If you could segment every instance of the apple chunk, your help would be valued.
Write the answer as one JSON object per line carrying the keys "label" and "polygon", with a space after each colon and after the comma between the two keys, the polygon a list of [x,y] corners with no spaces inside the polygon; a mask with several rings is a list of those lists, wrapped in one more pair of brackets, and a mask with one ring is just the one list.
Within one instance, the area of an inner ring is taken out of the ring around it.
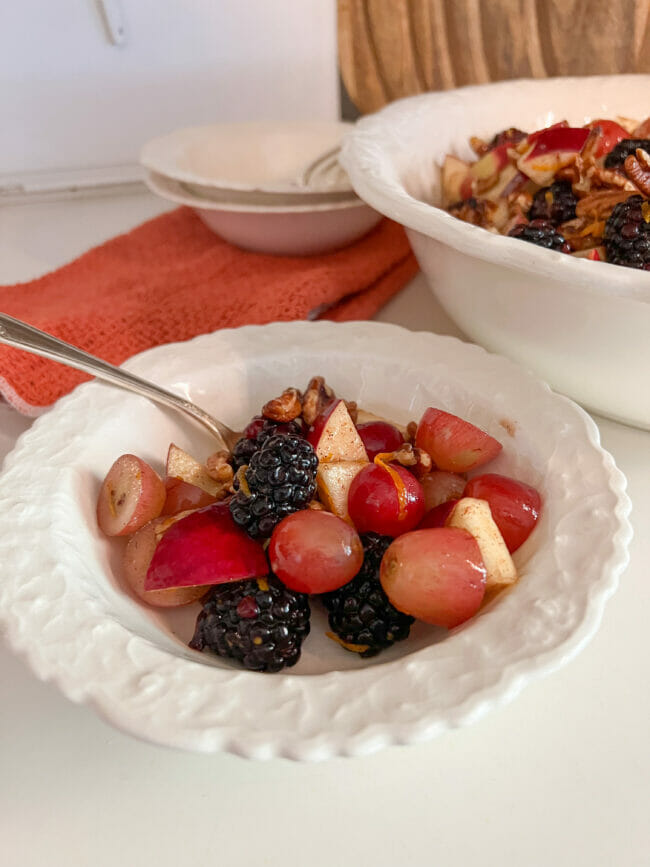
{"label": "apple chunk", "polygon": [[446,521],[447,527],[467,530],[477,541],[486,570],[486,591],[515,583],[518,578],[516,568],[501,534],[492,516],[489,504],[485,501],[469,497],[465,497],[457,502]]}
{"label": "apple chunk", "polygon": [[193,512],[175,523],[168,529],[156,548],[145,579],[145,590],[159,590],[172,588],[220,584],[225,582],[268,575],[269,567],[262,545],[251,538],[235,524],[230,514],[228,502],[221,502]]}
{"label": "apple chunk", "polygon": [[186,513],[172,516],[156,518],[140,529],[130,537],[123,556],[123,574],[126,581],[136,595],[146,603],[158,607],[177,607],[197,601],[205,592],[205,587],[185,587],[146,591],[145,586],[146,574],[157,546],[166,531],[178,520],[185,516]]}
{"label": "apple chunk", "polygon": [[202,490],[215,497],[222,491],[223,485],[215,480],[209,475],[205,466],[181,448],[172,443],[169,447],[166,465],[166,474],[169,479],[179,479]]}
{"label": "apple chunk", "polygon": [[368,456],[362,440],[355,426],[343,400],[338,400],[329,406],[317,417],[308,433],[307,439],[314,448],[319,461],[325,462],[342,461],[368,461]]}
{"label": "apple chunk", "polygon": [[350,521],[348,506],[348,496],[350,487],[354,479],[363,468],[368,465],[368,461],[338,461],[326,463],[319,463],[316,481],[321,502],[331,512],[346,521]]}

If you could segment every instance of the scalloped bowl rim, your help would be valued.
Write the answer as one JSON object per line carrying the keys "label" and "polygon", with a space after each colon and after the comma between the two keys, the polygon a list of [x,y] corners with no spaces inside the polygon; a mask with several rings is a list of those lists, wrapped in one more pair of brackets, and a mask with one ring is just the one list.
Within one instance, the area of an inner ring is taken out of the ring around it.
{"label": "scalloped bowl rim", "polygon": [[[39,678],[54,681],[68,699],[88,704],[116,726],[146,740],[195,751],[225,751],[256,759],[283,757],[298,760],[320,760],[338,755],[362,756],[391,745],[424,742],[448,729],[476,721],[491,709],[513,699],[528,681],[556,670],[579,652],[598,629],[606,600],[611,596],[629,559],[631,501],[625,492],[627,480],[600,445],[598,427],[583,410],[504,358],[459,340],[378,323],[292,322],[227,330],[151,349],[129,360],[125,367],[143,375],[173,373],[180,357],[206,364],[212,349],[233,347],[242,352],[284,351],[288,343],[308,357],[313,345],[340,346],[342,333],[372,360],[376,343],[412,354],[450,370],[448,358],[468,364],[474,376],[498,376],[515,394],[518,386],[526,395],[522,411],[532,402],[550,408],[574,435],[585,459],[592,461],[603,491],[615,506],[605,514],[607,561],[586,567],[590,580],[581,588],[581,619],[564,639],[551,648],[542,640],[538,652],[500,667],[490,683],[479,683],[451,708],[435,709],[438,696],[425,703],[415,722],[392,720],[400,695],[412,679],[426,689],[421,676],[431,674],[431,652],[454,640],[455,654],[490,629],[451,633],[447,639],[401,659],[353,671],[332,671],[300,678],[289,673],[270,676],[241,671],[223,671],[172,655],[97,613],[93,599],[60,597],[48,581],[58,570],[51,548],[16,544],[22,531],[30,542],[51,525],[35,529],[21,509],[9,516],[16,499],[15,484],[34,475],[33,454],[36,448],[40,460],[54,456],[65,466],[66,448],[74,458],[74,438],[92,429],[91,410],[119,408],[125,394],[94,381],[80,386],[22,435],[14,451],[8,456],[0,478],[0,547],[9,576],[0,587],[0,614],[10,646],[25,658]],[[231,701],[245,693],[269,701],[285,690],[290,703],[292,688],[317,703],[331,701],[333,709],[346,709],[346,698],[365,702],[375,685],[381,695],[384,684],[396,690],[395,702],[380,723],[366,718],[366,705],[356,724],[334,714],[309,734],[300,731],[301,722],[288,713],[282,731],[257,731],[248,717],[236,718],[233,725],[197,730],[173,702],[194,677],[216,699],[230,686]],[[48,578],[43,586],[51,595],[49,612],[62,613],[90,633],[91,646],[82,645],[96,668],[93,683],[79,682],[78,659],[72,647],[74,665],[62,662],[68,636],[54,633],[52,645],[30,641],[30,629],[42,614],[42,608],[27,609],[30,580],[44,580],[34,575],[35,568]],[[163,680],[159,708],[168,713],[153,732],[147,729],[153,714],[136,701],[122,702],[125,678],[140,682]],[[117,648],[121,664],[118,672],[106,664]],[[551,550],[544,549],[533,556],[551,557]],[[563,448],[564,436],[553,449]]]}
{"label": "scalloped bowl rim", "polygon": [[[609,297],[617,296],[650,303],[650,274],[604,262],[595,263],[576,257],[536,247],[513,238],[493,233],[455,218],[439,207],[416,198],[407,192],[396,171],[389,153],[381,147],[386,129],[416,121],[419,113],[429,109],[443,111],[452,100],[463,100],[469,113],[473,102],[505,101],[510,93],[521,93],[523,88],[542,93],[559,88],[570,88],[578,82],[583,89],[588,84],[596,93],[605,84],[615,81],[623,90],[628,84],[650,93],[650,74],[637,75],[568,77],[542,79],[523,79],[463,87],[454,90],[417,95],[395,101],[373,114],[360,119],[344,139],[340,160],[347,172],[358,195],[383,214],[416,231],[440,241],[458,251],[489,262],[565,282],[584,291]],[[442,156],[431,143],[431,159]]]}

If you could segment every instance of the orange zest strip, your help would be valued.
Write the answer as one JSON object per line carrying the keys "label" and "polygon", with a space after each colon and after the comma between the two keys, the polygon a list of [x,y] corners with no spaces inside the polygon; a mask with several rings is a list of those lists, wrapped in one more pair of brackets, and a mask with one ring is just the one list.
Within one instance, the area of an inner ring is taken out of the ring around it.
{"label": "orange zest strip", "polygon": [[398,520],[405,520],[407,513],[408,495],[403,480],[395,468],[390,465],[390,461],[394,459],[394,453],[380,453],[375,456],[374,463],[387,471],[391,477],[396,489],[398,500]]}

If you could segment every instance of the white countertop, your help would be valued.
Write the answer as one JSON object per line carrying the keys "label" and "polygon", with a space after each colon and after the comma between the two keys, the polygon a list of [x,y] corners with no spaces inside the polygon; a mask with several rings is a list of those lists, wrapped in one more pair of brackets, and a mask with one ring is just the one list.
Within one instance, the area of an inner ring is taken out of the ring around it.
{"label": "white countertop", "polygon": [[[597,418],[603,443],[628,478],[635,532],[631,547],[631,562],[605,612],[600,631],[578,657],[561,670],[527,687],[514,702],[467,728],[449,732],[427,745],[391,749],[366,759],[344,759],[306,766],[282,760],[259,764],[227,755],[204,756],[177,752],[140,742],[111,728],[86,708],[69,703],[52,685],[41,683],[19,659],[0,646],[0,863],[17,867],[103,867],[117,863],[174,867],[206,863],[284,867],[399,867],[403,865],[479,867],[639,867],[650,864],[647,817],[650,806],[650,677],[645,631],[650,603],[650,434]],[[0,207],[0,284],[30,279],[76,256],[90,246],[163,210],[164,205],[145,193]],[[428,291],[420,276],[376,318],[410,327],[459,335]],[[0,460],[31,422],[0,404]]]}

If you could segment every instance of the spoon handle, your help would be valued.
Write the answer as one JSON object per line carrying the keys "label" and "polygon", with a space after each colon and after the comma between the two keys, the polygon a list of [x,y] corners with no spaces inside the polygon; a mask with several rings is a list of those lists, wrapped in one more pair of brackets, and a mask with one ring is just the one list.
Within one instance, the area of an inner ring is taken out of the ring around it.
{"label": "spoon handle", "polygon": [[145,380],[125,370],[112,365],[82,350],[30,325],[0,312],[0,342],[67,365],[162,404],[177,409],[192,417],[210,431],[217,439],[220,447],[230,451],[238,435],[225,425],[191,402],[163,388]]}

